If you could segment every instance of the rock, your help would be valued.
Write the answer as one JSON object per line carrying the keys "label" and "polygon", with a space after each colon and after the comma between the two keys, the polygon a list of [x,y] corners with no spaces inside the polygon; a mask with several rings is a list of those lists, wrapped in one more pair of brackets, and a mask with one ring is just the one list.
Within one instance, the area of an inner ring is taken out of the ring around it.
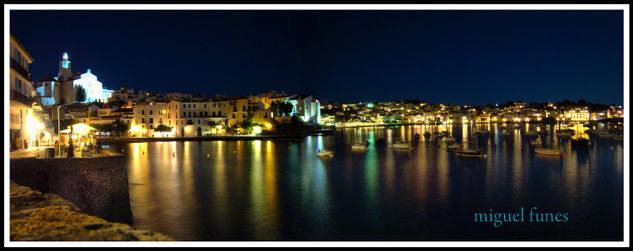
{"label": "rock", "polygon": [[136,229],[129,225],[118,223],[112,223],[100,218],[81,213],[74,204],[54,194],[45,194],[17,184],[11,180],[10,189],[10,240],[15,241],[26,241],[30,240],[49,241],[174,241],[171,237],[156,232]]}

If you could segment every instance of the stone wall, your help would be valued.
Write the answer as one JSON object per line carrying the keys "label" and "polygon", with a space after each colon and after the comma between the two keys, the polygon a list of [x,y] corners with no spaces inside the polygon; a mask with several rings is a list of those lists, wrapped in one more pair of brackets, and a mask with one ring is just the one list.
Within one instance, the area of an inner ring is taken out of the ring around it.
{"label": "stone wall", "polygon": [[10,241],[17,241],[142,241],[174,241],[170,237],[156,232],[136,229],[126,224],[112,223],[97,217],[78,212],[79,208],[72,203],[55,194],[43,193],[17,184],[11,180],[10,185]]}
{"label": "stone wall", "polygon": [[73,203],[84,213],[102,218],[109,221],[132,224],[133,219],[130,204],[128,188],[127,170],[123,156],[106,156],[108,157],[80,158],[40,159],[32,158],[10,159],[10,179],[21,185],[27,186],[45,193],[54,193]]}

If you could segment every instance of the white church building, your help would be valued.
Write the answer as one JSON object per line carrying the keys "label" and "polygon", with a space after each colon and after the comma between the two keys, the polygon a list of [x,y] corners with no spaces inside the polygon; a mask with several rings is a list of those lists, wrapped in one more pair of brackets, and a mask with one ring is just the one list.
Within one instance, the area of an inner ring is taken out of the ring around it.
{"label": "white church building", "polygon": [[[103,84],[99,81],[96,75],[92,74],[89,68],[86,73],[81,74],[77,73],[72,73],[70,69],[70,61],[67,53],[64,53],[62,59],[60,62],[60,74],[56,77],[48,77],[38,82],[36,90],[41,101],[41,105],[52,105],[57,104],[62,98],[58,96],[59,101],[55,99],[56,91],[63,82],[72,81],[72,86],[75,90],[80,85],[86,92],[86,99],[81,103],[102,102],[107,102],[113,90],[103,88]],[[71,95],[65,99],[67,99],[74,100],[74,90],[69,90],[71,91],[62,95]],[[65,102],[70,104],[69,100]]]}

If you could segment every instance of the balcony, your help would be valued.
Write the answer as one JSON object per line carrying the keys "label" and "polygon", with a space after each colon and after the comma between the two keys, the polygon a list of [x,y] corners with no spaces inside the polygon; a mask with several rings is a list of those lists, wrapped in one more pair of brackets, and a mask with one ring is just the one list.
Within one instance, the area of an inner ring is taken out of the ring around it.
{"label": "balcony", "polygon": [[31,106],[33,103],[35,98],[29,97],[15,90],[11,90],[10,95],[11,100],[15,100],[24,104],[28,106]]}
{"label": "balcony", "polygon": [[29,81],[31,81],[31,75],[23,66],[18,63],[15,59],[11,58],[10,67]]}

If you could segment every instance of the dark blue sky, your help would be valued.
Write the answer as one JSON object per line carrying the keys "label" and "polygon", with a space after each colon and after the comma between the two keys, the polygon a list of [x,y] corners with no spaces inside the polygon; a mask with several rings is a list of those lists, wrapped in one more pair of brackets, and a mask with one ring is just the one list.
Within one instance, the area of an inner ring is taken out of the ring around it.
{"label": "dark blue sky", "polygon": [[406,99],[420,99],[430,102],[461,104],[492,104],[515,100],[532,102],[586,99],[591,102],[623,104],[623,11],[319,11],[11,11],[10,28],[35,59],[30,69],[35,81],[57,74],[59,61],[63,52],[69,52],[74,72],[85,72],[88,68],[110,89],[125,87],[167,93],[171,92],[240,95],[260,93],[273,89],[289,93],[312,94],[321,100],[346,102]]}

